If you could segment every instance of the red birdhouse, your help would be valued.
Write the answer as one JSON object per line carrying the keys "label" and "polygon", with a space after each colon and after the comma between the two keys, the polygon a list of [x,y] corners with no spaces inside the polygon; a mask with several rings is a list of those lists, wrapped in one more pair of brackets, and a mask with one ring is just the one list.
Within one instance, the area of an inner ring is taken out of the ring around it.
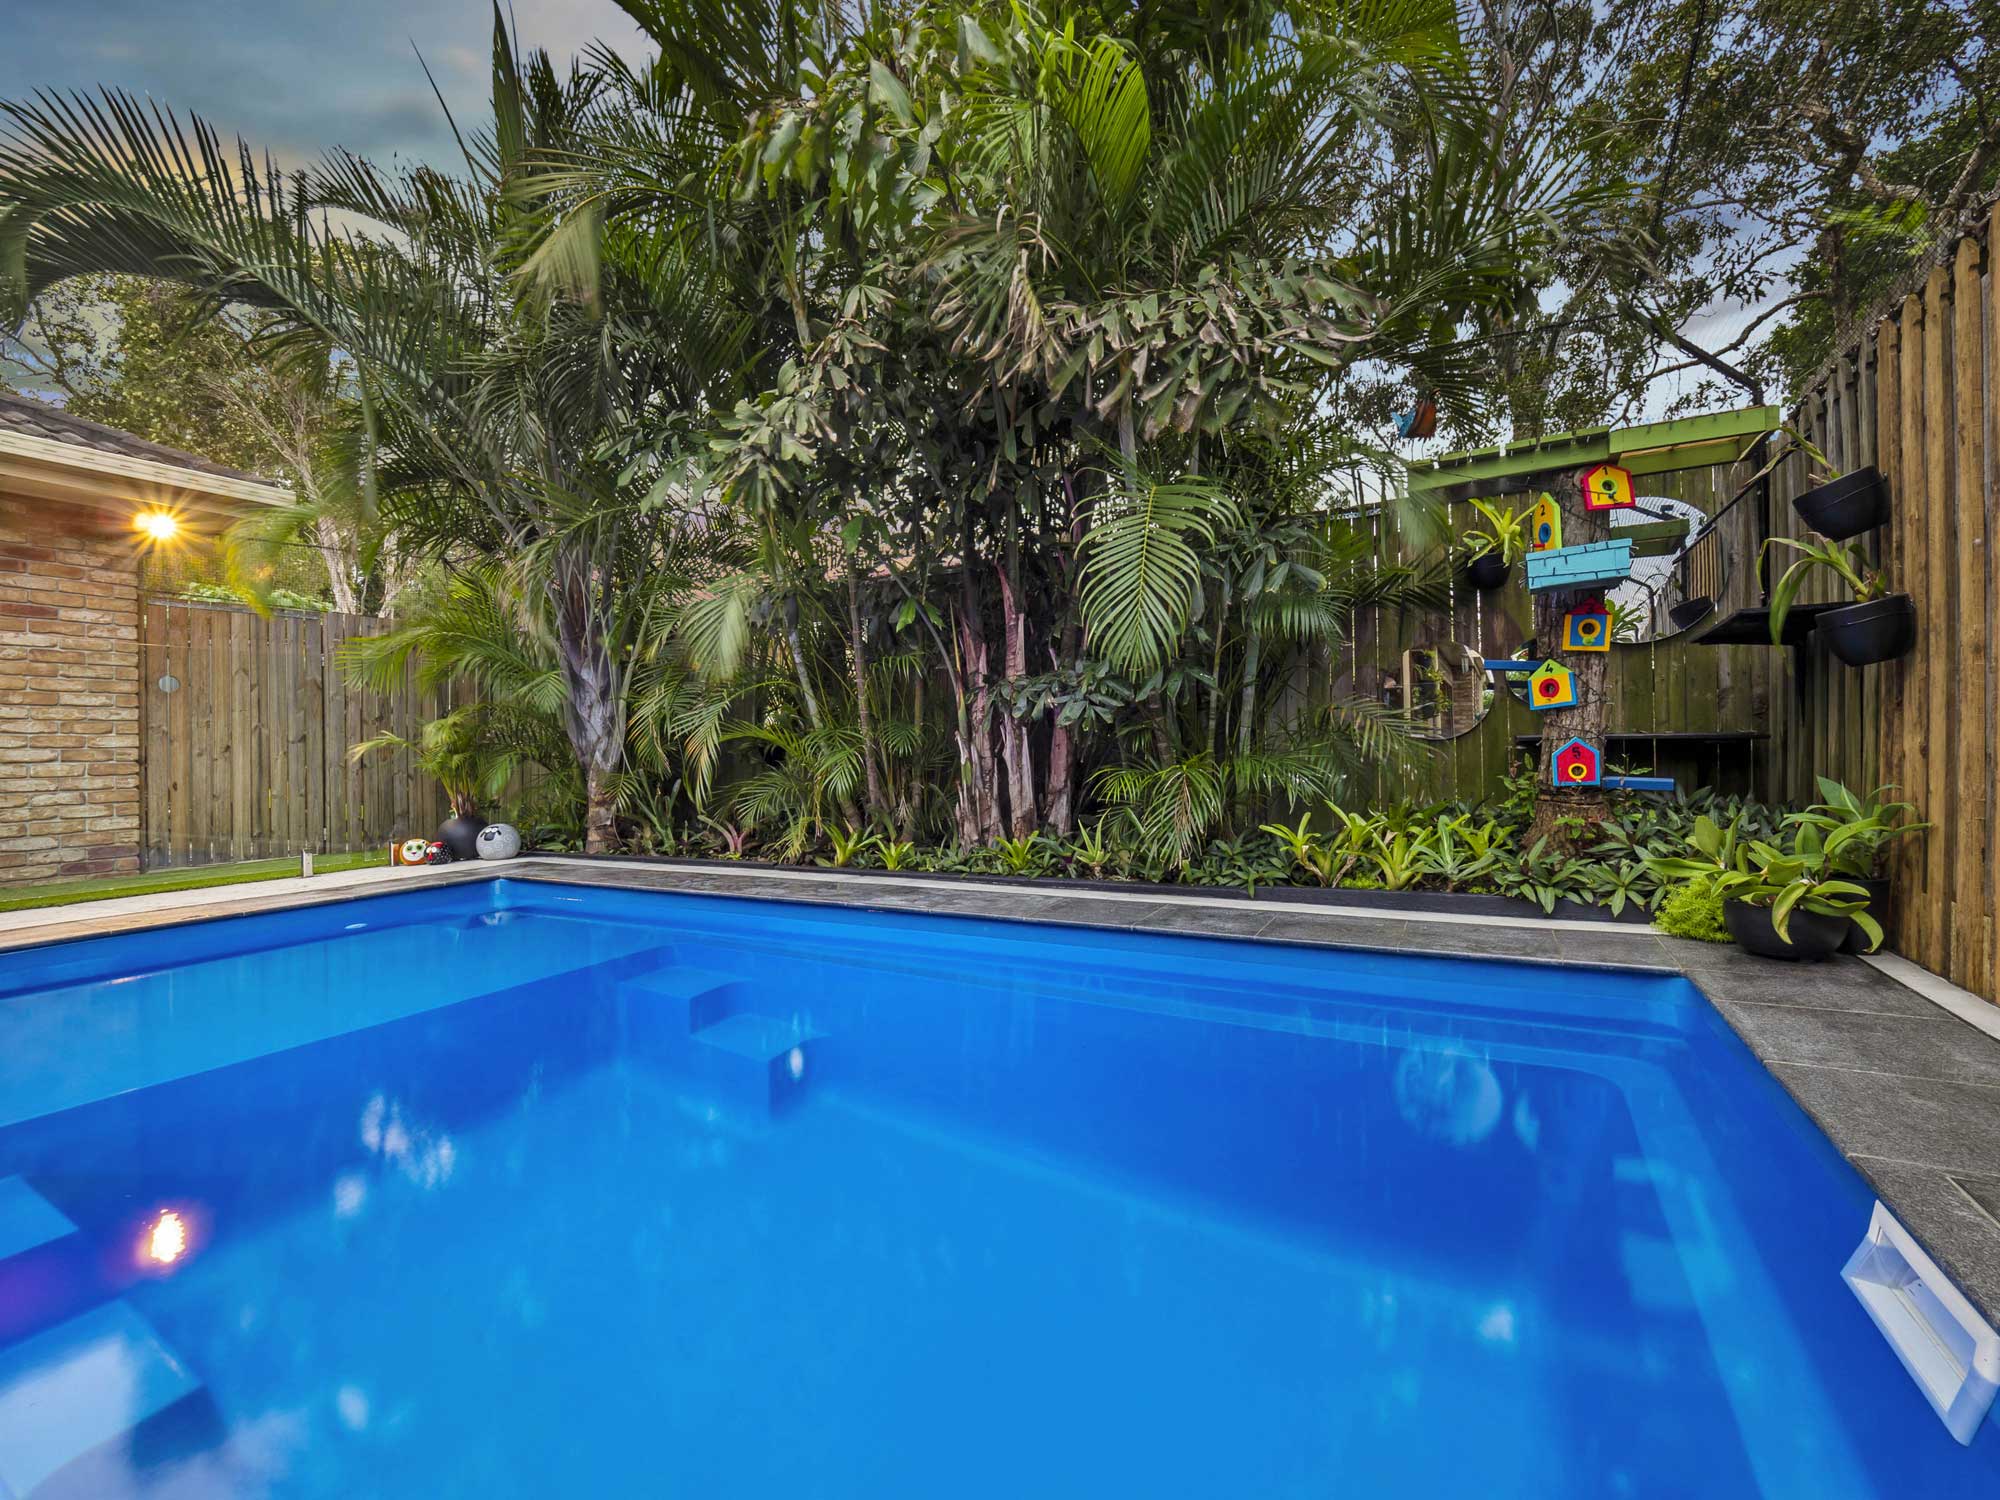
{"label": "red birdhouse", "polygon": [[1561,787],[1585,787],[1598,785],[1600,781],[1600,762],[1597,750],[1580,738],[1572,738],[1559,747],[1554,757],[1552,769],[1552,784]]}

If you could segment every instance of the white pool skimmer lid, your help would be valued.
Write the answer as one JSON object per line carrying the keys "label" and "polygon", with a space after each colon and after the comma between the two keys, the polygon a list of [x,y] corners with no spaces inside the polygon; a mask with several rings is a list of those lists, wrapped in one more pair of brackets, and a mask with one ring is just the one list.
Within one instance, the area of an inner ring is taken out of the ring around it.
{"label": "white pool skimmer lid", "polygon": [[2000,1390],[2000,1336],[1879,1200],[1864,1238],[1841,1274],[1950,1432],[1962,1444],[1969,1444]]}

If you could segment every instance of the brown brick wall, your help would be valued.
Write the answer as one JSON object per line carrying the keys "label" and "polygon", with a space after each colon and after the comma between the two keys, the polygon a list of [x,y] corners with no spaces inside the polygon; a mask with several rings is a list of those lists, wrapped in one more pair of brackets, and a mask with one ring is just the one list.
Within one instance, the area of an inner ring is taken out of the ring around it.
{"label": "brown brick wall", "polygon": [[71,506],[0,496],[0,885],[137,870],[141,817],[138,553],[131,536],[110,519]]}

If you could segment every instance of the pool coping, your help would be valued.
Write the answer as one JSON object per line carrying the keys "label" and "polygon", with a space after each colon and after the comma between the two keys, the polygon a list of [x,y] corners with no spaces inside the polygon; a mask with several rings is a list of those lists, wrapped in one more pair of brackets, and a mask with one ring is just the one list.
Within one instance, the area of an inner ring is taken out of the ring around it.
{"label": "pool coping", "polygon": [[518,860],[431,868],[366,870],[253,886],[106,901],[93,911],[71,908],[0,914],[0,951],[482,879],[511,878],[1367,950],[1681,974],[1688,978],[1989,1320],[2000,1326],[2000,1011],[1904,960],[1838,958],[1825,964],[1790,966],[1752,957],[1732,947],[1668,938],[1647,927],[1551,920],[1529,924],[1498,916],[1249,901],[1223,893],[1082,892],[996,884],[857,878],[832,870],[720,870],[529,855]]}

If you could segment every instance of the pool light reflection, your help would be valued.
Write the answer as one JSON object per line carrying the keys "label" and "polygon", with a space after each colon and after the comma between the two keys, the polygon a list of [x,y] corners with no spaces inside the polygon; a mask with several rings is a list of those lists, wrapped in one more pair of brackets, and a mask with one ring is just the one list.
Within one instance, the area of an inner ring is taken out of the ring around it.
{"label": "pool light reflection", "polygon": [[171,1209],[161,1211],[147,1227],[142,1246],[141,1259],[157,1266],[169,1266],[179,1261],[185,1254],[189,1246],[189,1236],[186,1222],[179,1213]]}

